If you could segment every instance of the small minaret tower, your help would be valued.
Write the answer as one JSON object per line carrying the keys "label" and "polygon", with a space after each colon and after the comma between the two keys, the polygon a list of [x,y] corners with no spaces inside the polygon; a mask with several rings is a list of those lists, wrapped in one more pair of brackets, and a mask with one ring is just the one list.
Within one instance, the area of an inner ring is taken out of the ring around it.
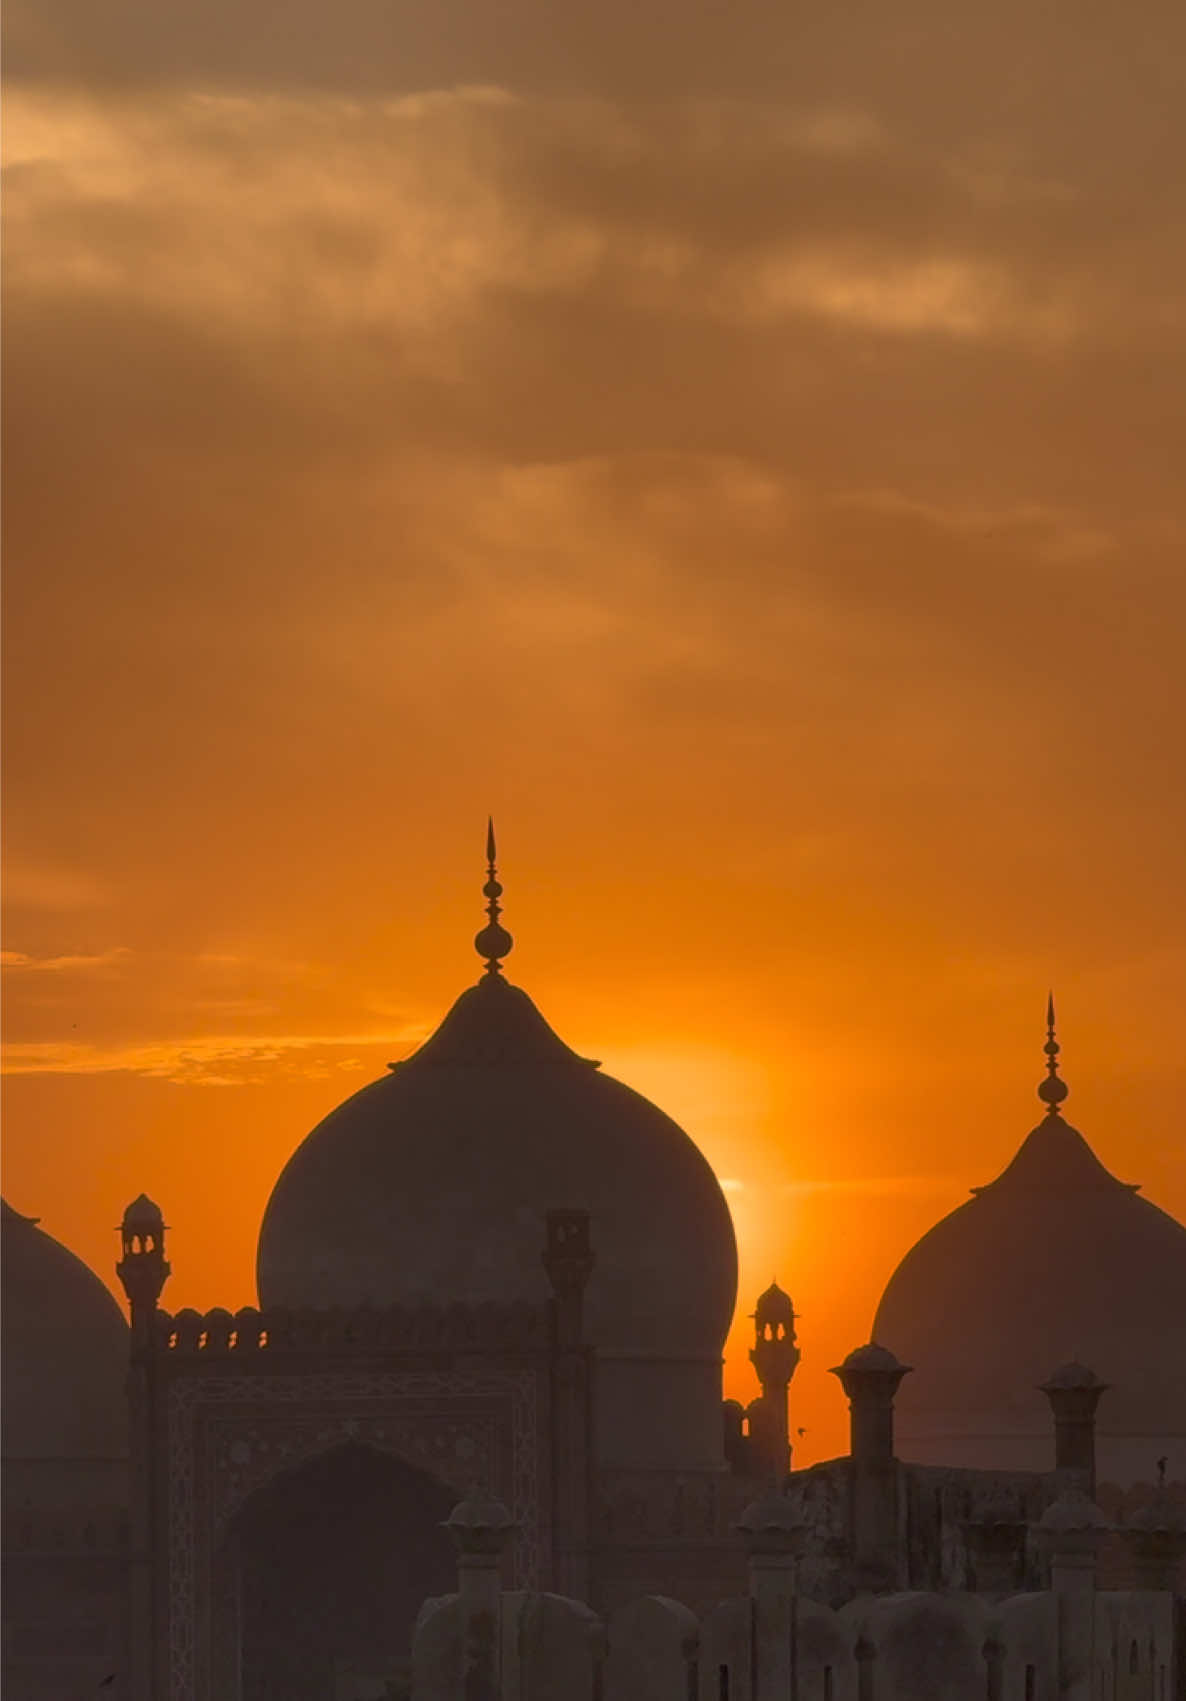
{"label": "small minaret tower", "polygon": [[143,1193],[128,1206],[119,1229],[122,1257],[115,1268],[130,1304],[131,1334],[128,1384],[130,1460],[129,1600],[131,1645],[128,1693],[131,1701],[152,1701],[154,1690],[153,1659],[160,1640],[156,1630],[163,1610],[155,1589],[157,1528],[154,1453],[158,1399],[154,1341],[157,1306],[171,1267],[165,1258],[165,1226],[160,1208]]}
{"label": "small minaret tower", "polygon": [[142,1194],[126,1208],[120,1229],[122,1258],[115,1268],[129,1301],[134,1345],[145,1338],[166,1280],[171,1272],[164,1250],[165,1225],[160,1207]]}
{"label": "small minaret tower", "polygon": [[775,1281],[759,1297],[753,1319],[755,1326],[755,1343],[749,1354],[762,1388],[761,1396],[747,1407],[752,1454],[755,1467],[764,1473],[771,1473],[781,1480],[791,1469],[788,1403],[789,1386],[800,1360],[800,1351],[796,1344],[796,1315],[791,1299]]}

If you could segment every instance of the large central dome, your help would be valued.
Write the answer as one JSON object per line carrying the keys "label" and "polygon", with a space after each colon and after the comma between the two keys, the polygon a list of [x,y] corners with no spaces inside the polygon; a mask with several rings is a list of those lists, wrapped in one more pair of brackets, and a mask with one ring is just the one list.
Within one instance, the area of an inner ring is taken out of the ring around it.
{"label": "large central dome", "polygon": [[276,1184],[262,1224],[258,1256],[260,1304],[313,1307],[525,1300],[540,1304],[550,1291],[541,1263],[547,1210],[558,1207],[587,1209],[596,1264],[586,1293],[589,1342],[613,1356],[718,1357],[732,1316],[736,1290],[736,1244],[727,1204],[709,1165],[688,1136],[658,1108],[577,1055],[555,1034],[525,992],[503,980],[496,958],[510,950],[510,938],[498,924],[497,885],[490,871],[491,922],[477,942],[491,960],[483,978],[460,996],[437,1031],[415,1054],[333,1111],[299,1146]]}

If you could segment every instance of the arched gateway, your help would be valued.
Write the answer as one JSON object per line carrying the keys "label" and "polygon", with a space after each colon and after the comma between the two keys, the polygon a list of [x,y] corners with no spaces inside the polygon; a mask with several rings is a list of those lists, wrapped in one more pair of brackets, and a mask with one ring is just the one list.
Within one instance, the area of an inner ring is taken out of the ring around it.
{"label": "arched gateway", "polygon": [[239,1693],[244,1701],[317,1701],[349,1691],[352,1679],[370,1678],[376,1685],[410,1655],[412,1628],[425,1593],[446,1593],[455,1586],[455,1561],[444,1523],[455,1501],[456,1489],[395,1455],[351,1441],[281,1473],[250,1495],[233,1519],[217,1560],[229,1573],[224,1588],[238,1634],[225,1638],[231,1669],[220,1675],[220,1693]]}

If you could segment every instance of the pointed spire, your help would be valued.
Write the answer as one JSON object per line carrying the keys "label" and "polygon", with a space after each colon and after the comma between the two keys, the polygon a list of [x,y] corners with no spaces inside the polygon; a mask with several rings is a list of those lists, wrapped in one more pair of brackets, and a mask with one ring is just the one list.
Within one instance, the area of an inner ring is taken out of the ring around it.
{"label": "pointed spire", "polygon": [[501,907],[498,903],[504,889],[497,878],[496,861],[496,844],[493,820],[489,817],[486,844],[487,878],[482,890],[487,902],[488,925],[475,936],[475,946],[480,956],[486,959],[485,973],[489,977],[501,976],[501,959],[507,955],[513,947],[513,937],[500,924]]}
{"label": "pointed spire", "polygon": [[1047,1038],[1043,1049],[1046,1056],[1047,1078],[1038,1086],[1038,1096],[1046,1106],[1046,1115],[1051,1116],[1058,1115],[1060,1106],[1068,1095],[1069,1089],[1058,1073],[1058,1059],[1061,1048],[1055,1036],[1055,1008],[1052,990],[1048,996],[1046,1017],[1047,1029]]}

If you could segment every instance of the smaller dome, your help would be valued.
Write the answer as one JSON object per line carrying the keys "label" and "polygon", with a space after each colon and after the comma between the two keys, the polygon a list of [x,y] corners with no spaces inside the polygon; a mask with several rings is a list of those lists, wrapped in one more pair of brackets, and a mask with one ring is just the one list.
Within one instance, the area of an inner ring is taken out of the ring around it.
{"label": "smaller dome", "polygon": [[890,1350],[875,1342],[871,1342],[849,1353],[837,1371],[845,1370],[889,1372],[900,1372],[905,1373],[912,1368],[900,1362]]}
{"label": "smaller dome", "polygon": [[1048,1533],[1065,1534],[1089,1531],[1106,1531],[1113,1528],[1104,1514],[1082,1489],[1072,1488],[1067,1490],[1047,1508],[1040,1521],[1039,1528]]}
{"label": "smaller dome", "polygon": [[754,1318],[760,1327],[768,1323],[781,1322],[788,1325],[796,1321],[796,1315],[791,1298],[779,1285],[776,1280],[757,1299]]}
{"label": "smaller dome", "polygon": [[128,1448],[126,1390],[129,1330],[116,1300],[86,1264],[37,1226],[37,1219],[24,1217],[2,1201],[3,1391],[3,1448],[5,1459],[113,1460],[125,1457]]}
{"label": "smaller dome", "polygon": [[454,1507],[444,1526],[452,1537],[459,1553],[465,1555],[497,1555],[503,1551],[511,1535],[519,1526],[504,1504],[496,1498],[480,1493],[475,1493]]}
{"label": "smaller dome", "polygon": [[736,1525],[753,1551],[786,1551],[793,1546],[806,1525],[801,1503],[778,1487],[772,1487],[744,1508]]}
{"label": "smaller dome", "polygon": [[1073,1361],[1057,1368],[1041,1386],[1043,1392],[1054,1392],[1066,1390],[1090,1390],[1102,1392],[1106,1391],[1108,1386],[1099,1379],[1091,1369],[1077,1362]]}
{"label": "smaller dome", "polygon": [[1173,1500],[1163,1489],[1151,1500],[1134,1512],[1127,1522],[1129,1528],[1148,1534],[1169,1533],[1173,1534],[1186,1533],[1186,1511]]}
{"label": "smaller dome", "polygon": [[162,1212],[158,1206],[142,1192],[126,1209],[122,1223],[123,1233],[137,1235],[152,1234],[159,1235],[165,1228]]}

